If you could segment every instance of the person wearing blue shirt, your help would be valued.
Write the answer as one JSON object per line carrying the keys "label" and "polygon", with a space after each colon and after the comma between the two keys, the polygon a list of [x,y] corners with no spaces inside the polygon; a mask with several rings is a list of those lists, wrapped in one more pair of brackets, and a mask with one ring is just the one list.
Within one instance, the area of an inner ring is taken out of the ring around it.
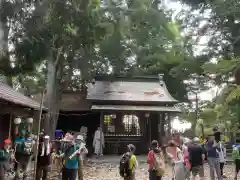
{"label": "person wearing blue shirt", "polygon": [[[24,143],[25,139],[24,135],[19,135],[21,136],[16,137],[14,141],[15,154],[15,158],[17,162],[19,162],[21,156],[22,148],[22,144]],[[15,162],[14,168],[15,172],[17,169],[18,163],[16,163]]]}
{"label": "person wearing blue shirt", "polygon": [[16,168],[15,179],[20,179],[21,175],[21,169],[23,172],[23,179],[26,179],[28,175],[28,166],[31,160],[33,153],[33,149],[35,142],[33,138],[31,133],[27,132],[26,134],[22,133],[21,136],[16,138],[14,142],[16,151],[16,159],[18,163],[17,164],[15,168]]}
{"label": "person wearing blue shirt", "polygon": [[209,140],[206,145],[207,156],[207,160],[210,168],[210,176],[211,180],[215,180],[214,170],[215,172],[216,170],[217,178],[218,180],[222,180],[223,179],[221,175],[220,167],[219,156],[217,152],[218,149],[218,151],[220,150],[219,143],[217,143],[214,139],[214,137],[210,137]]}
{"label": "person wearing blue shirt", "polygon": [[63,155],[64,159],[63,167],[62,172],[62,180],[76,180],[78,167],[79,165],[79,161],[80,157],[79,154],[78,154],[70,159],[69,157],[76,151],[78,150],[78,145],[74,143],[73,142],[69,148],[65,151]]}

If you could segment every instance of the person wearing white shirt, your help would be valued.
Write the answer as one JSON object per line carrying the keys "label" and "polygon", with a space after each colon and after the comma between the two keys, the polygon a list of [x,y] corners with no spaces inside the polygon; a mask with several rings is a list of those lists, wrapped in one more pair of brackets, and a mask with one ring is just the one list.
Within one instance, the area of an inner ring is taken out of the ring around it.
{"label": "person wearing white shirt", "polygon": [[223,143],[221,142],[219,142],[219,149],[217,149],[218,155],[219,155],[220,169],[222,177],[224,178],[225,176],[223,173],[224,163],[225,165],[226,159],[226,149]]}

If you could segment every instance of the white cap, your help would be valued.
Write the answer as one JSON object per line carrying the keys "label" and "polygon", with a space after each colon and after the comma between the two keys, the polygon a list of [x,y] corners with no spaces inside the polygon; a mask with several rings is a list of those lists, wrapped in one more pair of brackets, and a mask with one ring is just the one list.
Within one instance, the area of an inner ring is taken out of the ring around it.
{"label": "white cap", "polygon": [[200,141],[201,140],[197,137],[196,136],[193,140],[194,143],[199,143]]}
{"label": "white cap", "polygon": [[76,140],[79,140],[84,141],[83,136],[82,135],[78,135],[76,138]]}

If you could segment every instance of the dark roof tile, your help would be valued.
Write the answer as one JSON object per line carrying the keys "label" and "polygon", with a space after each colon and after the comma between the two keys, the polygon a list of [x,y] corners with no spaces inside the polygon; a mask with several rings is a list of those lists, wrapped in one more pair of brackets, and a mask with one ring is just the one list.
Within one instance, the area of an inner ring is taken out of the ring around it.
{"label": "dark roof tile", "polygon": [[8,102],[16,104],[21,106],[35,109],[39,109],[40,108],[40,104],[39,103],[24,95],[16,91],[9,86],[3,83],[0,83],[0,99],[5,100],[3,101],[8,101]]}
{"label": "dark roof tile", "polygon": [[152,102],[164,102],[168,103],[175,102],[177,103],[177,100],[172,97],[168,91],[164,83],[163,82],[162,87],[158,81],[153,82],[153,81],[148,82],[138,81],[96,81],[95,84],[89,84],[88,90],[88,94],[87,99],[91,100],[114,101],[125,101]]}

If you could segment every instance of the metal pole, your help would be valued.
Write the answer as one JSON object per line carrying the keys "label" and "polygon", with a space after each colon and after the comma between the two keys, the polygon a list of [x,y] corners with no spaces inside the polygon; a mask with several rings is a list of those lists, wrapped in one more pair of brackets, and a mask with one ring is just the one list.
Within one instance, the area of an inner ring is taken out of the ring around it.
{"label": "metal pole", "polygon": [[36,149],[35,157],[34,172],[34,180],[36,180],[37,164],[37,160],[39,145],[39,139],[41,127],[42,113],[43,103],[44,99],[44,95],[45,89],[42,93],[40,107],[39,113],[38,126],[37,136]]}

